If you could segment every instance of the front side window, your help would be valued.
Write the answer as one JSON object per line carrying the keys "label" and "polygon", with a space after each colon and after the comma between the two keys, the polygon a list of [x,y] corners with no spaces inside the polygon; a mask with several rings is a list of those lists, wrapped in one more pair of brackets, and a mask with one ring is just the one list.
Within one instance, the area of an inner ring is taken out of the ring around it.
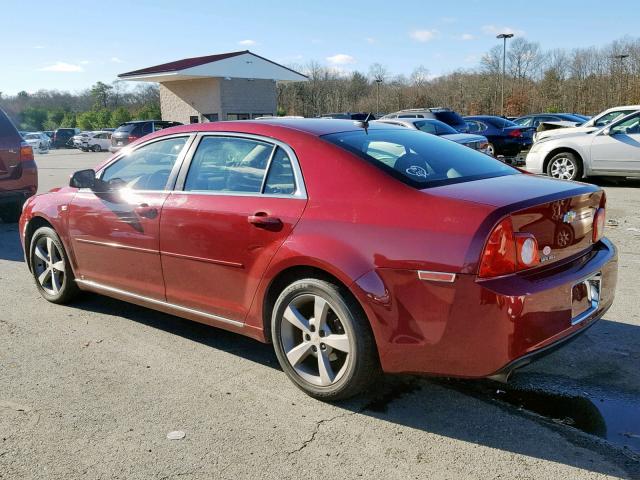
{"label": "front side window", "polygon": [[406,130],[394,129],[390,130],[351,131],[324,135],[322,138],[354,154],[377,167],[406,184],[418,188],[423,188],[507,175],[520,174],[518,170],[486,155],[450,141],[423,134],[415,130]]}
{"label": "front side window", "polygon": [[524,127],[528,127],[532,126],[532,121],[535,119],[532,117],[524,117],[514,120],[514,122],[518,125]]}
{"label": "front side window", "polygon": [[101,180],[109,185],[109,189],[120,188],[129,188],[135,190],[165,190],[172,169],[185,145],[188,137],[175,137],[154,142],[143,146],[126,155],[107,167],[103,172]]}
{"label": "front side window", "polygon": [[622,121],[611,127],[610,133],[611,135],[620,134],[636,134],[640,133],[640,115],[635,115],[623,121]]}
{"label": "front side window", "polygon": [[618,118],[633,112],[631,111],[613,111],[606,114],[596,120],[594,126],[598,127],[602,127],[607,125]]}
{"label": "front side window", "polygon": [[267,166],[274,147],[268,143],[250,139],[231,137],[210,136],[202,139],[193,157],[184,186],[184,191],[202,191],[248,193],[260,193]]}
{"label": "front side window", "polygon": [[418,122],[414,122],[414,124],[417,128],[419,130],[428,133],[432,134],[436,134],[436,128],[434,124],[430,122],[426,121],[416,121]]}

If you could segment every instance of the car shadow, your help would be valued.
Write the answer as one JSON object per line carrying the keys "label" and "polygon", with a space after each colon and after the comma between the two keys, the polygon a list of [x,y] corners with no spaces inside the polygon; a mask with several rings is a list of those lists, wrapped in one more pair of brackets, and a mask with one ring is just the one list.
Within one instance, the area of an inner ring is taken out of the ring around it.
{"label": "car shadow", "polygon": [[20,243],[18,232],[18,223],[4,223],[0,220],[0,260],[6,260],[19,262],[23,262],[24,258],[21,244]]}
{"label": "car shadow", "polygon": [[[590,332],[537,363],[520,371],[508,387],[486,380],[460,380],[402,375],[387,375],[370,391],[360,397],[336,404],[338,408],[434,434],[518,454],[555,462],[590,471],[617,476],[621,468],[633,476],[640,474],[640,463],[612,448],[597,442],[588,442],[570,426],[558,423],[552,415],[527,405],[526,401],[514,402],[496,396],[496,392],[542,391],[547,396],[544,403],[556,404],[561,397],[588,397],[584,400],[579,399],[567,406],[570,415],[581,418],[574,410],[588,415],[594,431],[584,430],[601,437],[606,430],[610,415],[602,413],[592,404],[603,391],[611,392],[624,384],[640,406],[640,384],[624,380],[624,371],[635,369],[636,357],[616,356],[611,360],[587,347],[594,342],[587,336],[607,336],[607,345],[640,345],[640,327],[602,319]],[[72,307],[98,313],[117,314],[134,321],[238,356],[265,367],[280,369],[272,347],[240,335],[96,294],[84,294]],[[567,450],[543,443],[531,428],[531,421],[566,438],[577,447],[593,448],[611,463],[597,462],[579,452],[568,457],[564,454]],[[525,417],[528,421],[500,420],[501,415]],[[621,383],[612,387],[609,383],[599,383],[604,379]],[[496,408],[503,412],[496,417]],[[614,377],[606,372],[617,372]],[[565,369],[553,366],[566,365]]]}

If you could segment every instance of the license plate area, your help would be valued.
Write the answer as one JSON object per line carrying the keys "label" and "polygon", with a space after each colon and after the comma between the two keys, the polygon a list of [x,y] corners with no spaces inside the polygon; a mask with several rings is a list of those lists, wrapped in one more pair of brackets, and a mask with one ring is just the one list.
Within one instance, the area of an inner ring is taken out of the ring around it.
{"label": "license plate area", "polygon": [[571,293],[571,299],[572,317],[571,324],[575,325],[583,321],[596,311],[599,306],[602,282],[602,276],[600,272],[586,279],[573,285]]}

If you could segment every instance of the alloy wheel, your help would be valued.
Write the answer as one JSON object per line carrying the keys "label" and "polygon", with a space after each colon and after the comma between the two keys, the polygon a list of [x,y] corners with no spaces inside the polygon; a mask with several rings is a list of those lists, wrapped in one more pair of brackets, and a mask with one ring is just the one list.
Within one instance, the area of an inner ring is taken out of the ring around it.
{"label": "alloy wheel", "polygon": [[336,309],[324,298],[318,295],[305,293],[294,298],[285,309],[282,318],[280,335],[283,349],[288,362],[297,374],[303,379],[313,385],[325,387],[336,383],[345,373],[348,367],[353,348],[348,332],[345,328],[346,322],[336,313]]}
{"label": "alloy wheel", "polygon": [[35,256],[34,269],[37,281],[45,292],[50,295],[58,295],[64,283],[65,267],[65,263],[62,255],[58,248],[53,241],[51,237],[46,236],[40,238],[37,242],[34,249]]}
{"label": "alloy wheel", "polygon": [[576,166],[574,164],[569,158],[565,157],[556,158],[551,166],[550,172],[552,177],[565,180],[570,180],[574,178],[576,170]]}

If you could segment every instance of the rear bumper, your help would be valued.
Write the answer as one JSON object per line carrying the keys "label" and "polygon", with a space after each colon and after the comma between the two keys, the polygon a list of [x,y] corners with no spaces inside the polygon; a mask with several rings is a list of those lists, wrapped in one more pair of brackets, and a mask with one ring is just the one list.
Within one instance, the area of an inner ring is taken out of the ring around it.
{"label": "rear bumper", "polygon": [[[570,262],[547,267],[536,272],[480,281],[473,275],[458,275],[454,283],[418,281],[416,272],[408,270],[380,269],[361,278],[355,285],[364,292],[365,309],[371,319],[383,369],[388,372],[420,373],[475,378],[492,376],[529,362],[538,354],[582,332],[603,315],[613,302],[617,277],[617,251],[607,239],[596,244],[591,252]],[[598,307],[579,323],[572,325],[571,292],[574,285],[598,272],[603,275]],[[371,275],[376,275],[381,283],[378,287]]]}

